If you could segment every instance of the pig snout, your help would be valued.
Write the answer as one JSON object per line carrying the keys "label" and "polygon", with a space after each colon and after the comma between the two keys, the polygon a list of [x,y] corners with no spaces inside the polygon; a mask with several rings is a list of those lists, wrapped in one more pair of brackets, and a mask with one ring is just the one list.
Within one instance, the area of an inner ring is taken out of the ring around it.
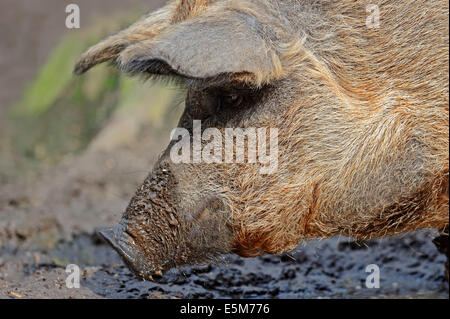
{"label": "pig snout", "polygon": [[118,226],[99,231],[100,236],[117,251],[124,261],[137,276],[143,279],[152,280],[155,276],[160,277],[163,273],[151,264],[139,250],[135,248],[136,244],[131,236],[127,233],[125,222],[121,222]]}
{"label": "pig snout", "polygon": [[229,222],[230,216],[223,199],[217,196],[201,196],[208,191],[187,177],[191,167],[179,167],[172,165],[166,160],[162,158],[153,171],[147,178],[131,200],[119,224],[112,228],[100,231],[100,235],[115,249],[133,272],[142,279],[152,280],[159,277],[169,269],[187,264],[199,263],[213,260],[216,256],[231,252],[232,248],[233,232]]}

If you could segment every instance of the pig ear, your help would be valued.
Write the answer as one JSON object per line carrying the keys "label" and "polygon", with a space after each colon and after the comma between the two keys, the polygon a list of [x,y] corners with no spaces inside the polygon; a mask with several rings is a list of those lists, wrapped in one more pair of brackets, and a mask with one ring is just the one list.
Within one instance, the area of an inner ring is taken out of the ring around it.
{"label": "pig ear", "polygon": [[131,45],[151,38],[155,36],[170,25],[173,13],[173,9],[169,4],[151,14],[145,16],[128,28],[115,35],[109,37],[89,49],[80,57],[75,66],[74,71],[77,74],[82,74],[94,66],[100,63],[115,59],[120,52]]}
{"label": "pig ear", "polygon": [[131,74],[144,73],[158,73],[162,64],[171,67],[169,73],[174,73],[185,77],[196,78],[208,78],[223,74],[235,73],[251,75],[252,81],[260,84],[269,81],[281,74],[281,63],[274,51],[271,47],[261,24],[254,18],[237,12],[230,11],[215,17],[202,16],[171,26],[158,36],[152,39],[131,45],[120,53],[118,60],[120,67],[126,72]]}

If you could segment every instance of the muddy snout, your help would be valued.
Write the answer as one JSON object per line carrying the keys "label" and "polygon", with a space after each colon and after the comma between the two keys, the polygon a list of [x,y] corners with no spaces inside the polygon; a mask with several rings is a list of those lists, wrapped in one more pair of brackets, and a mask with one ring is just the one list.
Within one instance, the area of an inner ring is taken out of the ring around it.
{"label": "muddy snout", "polygon": [[130,236],[126,230],[126,226],[124,222],[122,222],[117,226],[99,231],[100,236],[117,251],[122,258],[135,274],[140,278],[144,280],[152,280],[163,275],[161,272],[156,270],[148,260],[137,250],[135,240]]}

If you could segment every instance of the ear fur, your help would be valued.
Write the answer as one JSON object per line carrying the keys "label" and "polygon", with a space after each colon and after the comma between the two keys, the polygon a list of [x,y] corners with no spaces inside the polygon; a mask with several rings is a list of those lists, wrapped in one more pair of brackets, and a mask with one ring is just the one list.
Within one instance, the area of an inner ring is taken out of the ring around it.
{"label": "ear fur", "polygon": [[193,78],[208,78],[223,74],[239,74],[240,78],[258,85],[269,82],[280,75],[282,71],[281,63],[279,58],[268,39],[267,30],[254,16],[236,10],[231,7],[210,5],[211,0],[181,0],[172,2],[158,11],[144,17],[128,28],[102,41],[85,52],[76,64],[74,72],[78,74],[82,74],[97,64],[107,61],[115,61],[124,72],[131,74],[145,73],[160,74],[154,70],[156,65],[163,64],[168,66],[172,74]]}
{"label": "ear fur", "polygon": [[90,48],[80,57],[75,66],[74,73],[81,74],[87,71],[94,66],[100,63],[115,59],[122,50],[131,45],[154,37],[170,25],[173,18],[173,13],[176,4],[172,3],[154,12],[143,17],[128,28],[118,33],[107,38]]}
{"label": "ear fur", "polygon": [[265,38],[263,27],[254,17],[234,11],[230,10],[223,12],[220,17],[206,14],[170,27],[157,37],[131,45],[121,52],[118,58],[118,63],[123,71],[132,74],[151,72],[149,68],[155,60],[165,62],[177,73],[185,77],[198,78],[208,78],[223,74],[234,73],[252,75],[253,81],[260,84],[266,82],[277,76],[280,62],[277,55]]}

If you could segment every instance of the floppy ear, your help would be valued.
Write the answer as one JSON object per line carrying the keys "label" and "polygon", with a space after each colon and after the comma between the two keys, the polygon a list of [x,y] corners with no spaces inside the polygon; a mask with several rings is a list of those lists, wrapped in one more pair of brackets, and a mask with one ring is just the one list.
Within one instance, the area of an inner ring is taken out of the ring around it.
{"label": "floppy ear", "polygon": [[233,10],[224,10],[219,14],[215,11],[203,14],[197,17],[174,25],[167,28],[155,38],[133,44],[121,52],[117,59],[118,64],[126,72],[131,74],[144,73],[158,73],[162,65],[168,66],[171,70],[165,73],[173,73],[192,78],[207,78],[230,73],[248,74],[252,77],[251,81],[258,84],[268,82],[282,73],[280,60],[272,47],[262,24],[253,17]]}
{"label": "floppy ear", "polygon": [[74,71],[77,74],[82,74],[97,64],[114,59],[119,53],[127,47],[135,43],[149,39],[155,36],[171,24],[174,12],[174,3],[172,3],[150,14],[143,17],[137,22],[132,25],[128,28],[115,35],[109,37],[89,49],[80,57],[75,66]]}

